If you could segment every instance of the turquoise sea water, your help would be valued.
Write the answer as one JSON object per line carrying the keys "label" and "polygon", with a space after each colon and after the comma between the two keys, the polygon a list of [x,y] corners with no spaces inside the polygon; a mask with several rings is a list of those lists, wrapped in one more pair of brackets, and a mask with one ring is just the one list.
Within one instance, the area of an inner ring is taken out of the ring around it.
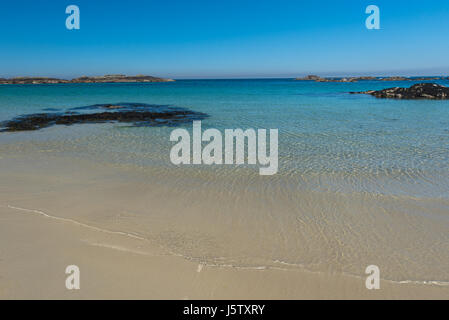
{"label": "turquoise sea water", "polygon": [[[178,194],[185,195],[192,189],[209,200],[216,196],[220,207],[215,210],[195,202],[191,204],[208,228],[200,229],[193,213],[176,216],[176,221],[170,223],[170,232],[175,234],[169,240],[167,233],[152,235],[165,245],[185,256],[207,262],[228,264],[248,266],[268,265],[305,266],[312,270],[340,270],[352,274],[363,274],[364,267],[378,259],[383,261],[384,278],[401,281],[437,281],[449,283],[449,134],[449,101],[430,101],[384,100],[365,95],[349,95],[349,91],[359,91],[399,86],[410,87],[414,82],[363,81],[356,83],[320,83],[282,79],[266,80],[182,80],[171,83],[126,84],[0,85],[0,122],[19,115],[43,112],[47,109],[65,110],[94,104],[130,102],[176,106],[210,114],[203,122],[203,129],[265,128],[279,130],[279,173],[263,180],[258,175],[258,167],[215,166],[177,167],[171,164],[169,156],[173,143],[168,140],[173,127],[132,127],[120,124],[96,124],[52,127],[32,132],[0,133],[0,151],[5,154],[34,148],[45,151],[104,162],[119,166],[132,166],[175,173],[179,179],[176,184]],[[221,199],[209,186],[226,180],[226,187],[219,190],[225,195]],[[156,221],[165,221],[174,215],[168,205]],[[193,182],[187,178],[192,170],[208,177]],[[232,231],[241,242],[227,239]],[[173,205],[183,206],[185,202],[173,200]],[[202,189],[196,185],[203,182],[207,186]],[[221,245],[212,246],[211,238]],[[437,82],[449,86],[449,80]],[[191,231],[186,241],[187,230]]]}
{"label": "turquoise sea water", "polygon": [[[213,127],[222,130],[226,128],[279,128],[279,175],[328,174],[352,177],[371,175],[379,178],[379,183],[356,185],[369,191],[382,192],[388,187],[388,192],[444,197],[448,195],[449,131],[449,101],[405,101],[377,99],[367,95],[351,95],[347,92],[398,86],[411,86],[411,82],[394,82],[364,81],[356,83],[320,83],[282,79],[269,80],[183,80],[172,83],[122,84],[20,85],[5,85],[0,87],[0,121],[10,119],[18,115],[42,112],[50,108],[61,110],[101,103],[137,102],[184,107],[209,114],[209,118],[203,121],[203,128]],[[107,155],[110,160],[120,162],[132,162],[139,165],[170,165],[169,150],[172,145],[168,140],[171,128],[121,128],[117,125],[80,126],[73,128],[56,127],[29,133],[0,134],[0,141],[47,140],[62,141],[68,145],[79,142],[89,146],[92,154]],[[338,187],[354,188],[343,179]],[[441,84],[449,85],[449,81],[440,81]],[[386,176],[392,179],[383,181]]]}

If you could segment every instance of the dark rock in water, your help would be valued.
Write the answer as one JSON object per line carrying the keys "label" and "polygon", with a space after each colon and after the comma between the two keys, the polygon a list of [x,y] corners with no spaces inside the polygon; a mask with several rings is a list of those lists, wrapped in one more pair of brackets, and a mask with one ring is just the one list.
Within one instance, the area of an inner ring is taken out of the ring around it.
{"label": "dark rock in water", "polygon": [[122,104],[103,104],[77,108],[77,110],[111,110],[109,111],[79,113],[72,111],[61,113],[45,113],[24,115],[0,124],[0,132],[31,131],[49,127],[55,125],[68,125],[88,123],[130,123],[134,126],[175,126],[195,120],[203,120],[209,116],[206,114],[192,111],[184,108],[165,106],[150,105],[139,103],[126,103]]}
{"label": "dark rock in water", "polygon": [[358,92],[349,92],[352,94],[368,94],[378,98],[405,99],[429,99],[438,100],[449,99],[449,88],[444,86],[432,83],[422,83],[413,85],[409,88],[403,88],[399,87],[389,88],[377,91],[372,90],[368,91]]}

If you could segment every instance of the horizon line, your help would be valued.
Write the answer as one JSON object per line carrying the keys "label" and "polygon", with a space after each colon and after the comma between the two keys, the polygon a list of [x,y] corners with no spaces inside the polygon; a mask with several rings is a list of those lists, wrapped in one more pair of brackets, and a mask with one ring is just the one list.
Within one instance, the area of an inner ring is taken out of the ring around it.
{"label": "horizon line", "polygon": [[[172,77],[158,76],[146,74],[143,76],[149,76],[163,79],[178,80],[248,80],[261,79],[259,80],[268,79],[293,79],[300,78],[312,75],[315,75],[320,77],[332,79],[333,78],[337,79],[341,78],[345,78],[369,76],[377,78],[392,77],[404,77],[408,78],[423,77],[449,77],[449,72],[437,74],[416,75],[394,74],[384,74],[380,75],[366,74],[360,74],[356,75],[352,74],[340,75],[324,75],[324,73],[315,73],[301,74],[297,76],[233,76],[212,76],[208,77],[194,76],[188,76]],[[137,75],[115,74],[105,74],[103,75],[85,75],[73,77],[42,76],[40,75],[24,75],[5,77],[0,75],[0,79],[6,79],[8,80],[18,78],[46,78],[64,80],[73,80],[82,77],[99,77],[113,75],[123,75],[128,77],[139,76]]]}

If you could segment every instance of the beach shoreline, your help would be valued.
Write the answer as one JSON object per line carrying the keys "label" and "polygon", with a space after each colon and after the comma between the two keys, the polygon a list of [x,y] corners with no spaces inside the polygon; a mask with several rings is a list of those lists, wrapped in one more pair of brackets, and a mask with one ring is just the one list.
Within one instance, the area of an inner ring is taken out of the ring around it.
{"label": "beach shoreline", "polygon": [[[176,256],[168,255],[140,240],[121,235],[93,229],[70,222],[50,218],[22,209],[1,207],[2,214],[0,235],[2,243],[10,243],[2,248],[2,276],[0,280],[0,298],[5,299],[173,299],[177,300],[200,299],[370,299],[447,299],[449,295],[449,287],[409,284],[397,284],[381,280],[381,290],[369,290],[365,288],[364,280],[340,275],[327,275],[295,270],[286,271],[273,269],[257,270],[205,266]],[[65,268],[75,263],[80,269],[80,290],[67,290],[65,286]]]}
{"label": "beach shoreline", "polygon": [[[79,294],[80,298],[136,297],[141,298],[282,298],[289,299],[312,298],[447,298],[449,243],[447,151],[447,101],[379,99],[369,96],[348,94],[390,86],[379,81],[321,84],[289,80],[254,80],[179,81],[169,85],[111,84],[19,85],[1,86],[0,121],[20,119],[26,123],[44,123],[40,130],[0,132],[0,213],[4,250],[0,251],[2,297],[20,296],[38,298],[38,287],[46,288],[41,297],[66,297],[64,267],[78,264],[82,274],[93,272],[102,285]],[[92,106],[105,108],[105,112],[118,112],[143,106],[157,112],[168,110],[192,110],[194,114],[207,115],[201,123],[203,129],[279,129],[278,172],[271,176],[261,176],[257,165],[239,165],[173,164],[170,155],[175,142],[169,140],[175,129],[193,130],[191,120],[158,126],[122,122],[108,123],[91,123],[97,112]],[[365,288],[366,268],[373,265],[380,269],[381,289],[377,292]],[[209,275],[198,288],[181,278],[203,275]],[[121,280],[108,291],[108,282],[99,270]],[[158,295],[150,286],[163,286],[163,280],[171,290]],[[84,112],[89,112],[88,123],[77,122]],[[47,277],[33,279],[36,268]],[[60,113],[70,115],[57,125]],[[410,82],[396,82],[407,87]]]}
{"label": "beach shoreline", "polygon": [[[449,295],[449,286],[409,283],[399,283],[381,280],[381,290],[366,290],[364,276],[357,277],[335,272],[313,272],[296,267],[257,267],[215,265],[174,252],[150,237],[129,230],[133,213],[132,205],[135,200],[133,192],[125,193],[123,188],[113,189],[118,178],[126,186],[134,179],[136,172],[60,157],[40,155],[33,160],[16,155],[10,159],[1,159],[8,162],[8,172],[1,170],[0,175],[2,193],[0,197],[0,241],[2,245],[0,260],[0,298],[5,299],[245,299],[447,299]],[[81,290],[67,290],[65,286],[65,268],[69,265],[77,265],[81,271]],[[130,206],[129,210],[118,210],[113,214],[103,205],[119,195],[124,208]],[[148,209],[164,206],[165,201],[161,199],[162,203],[156,204],[150,201]],[[159,221],[161,225],[174,223],[171,216],[165,221]],[[49,167],[54,174],[48,176]],[[154,220],[154,229],[159,224]]]}

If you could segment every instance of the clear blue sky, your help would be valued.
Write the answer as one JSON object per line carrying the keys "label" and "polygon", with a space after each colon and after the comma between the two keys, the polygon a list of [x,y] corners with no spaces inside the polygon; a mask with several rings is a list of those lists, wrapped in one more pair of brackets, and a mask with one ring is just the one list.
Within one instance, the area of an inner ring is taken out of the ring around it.
{"label": "clear blue sky", "polygon": [[[416,75],[449,73],[449,0],[371,0],[316,0],[312,1],[292,0],[129,0],[125,1],[81,0],[28,0],[0,1],[0,77],[27,75],[40,75],[70,78],[81,75],[93,75],[110,73],[141,74],[178,78],[261,77],[292,77],[310,73],[323,75],[392,74]],[[70,30],[65,29],[65,7],[71,4],[79,5],[81,13],[81,30]],[[381,30],[366,30],[365,25],[365,8],[371,4],[379,5],[381,12]]]}

